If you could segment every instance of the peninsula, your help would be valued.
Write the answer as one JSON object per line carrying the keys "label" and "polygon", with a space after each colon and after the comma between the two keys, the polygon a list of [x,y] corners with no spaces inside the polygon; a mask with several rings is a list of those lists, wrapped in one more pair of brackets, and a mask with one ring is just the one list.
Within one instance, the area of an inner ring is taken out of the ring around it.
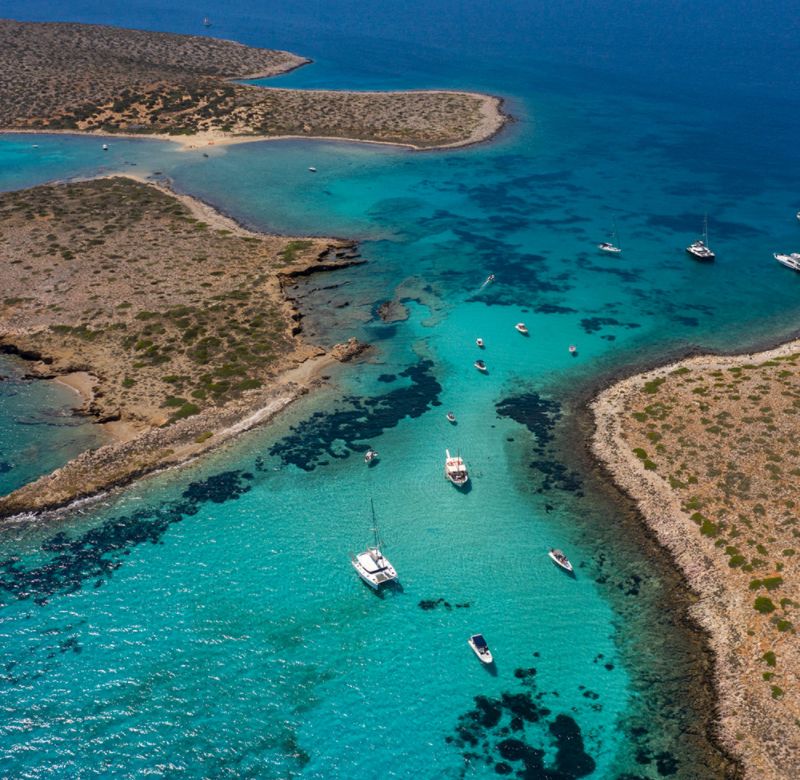
{"label": "peninsula", "polygon": [[800,447],[797,435],[800,418],[800,341],[767,352],[735,357],[711,356],[695,357],[627,379],[602,392],[593,403],[596,426],[593,449],[620,487],[636,500],[644,518],[661,543],[669,549],[697,597],[691,614],[707,631],[715,658],[719,700],[718,725],[721,742],[742,761],[747,777],[760,780],[800,777],[800,642],[797,635],[800,613]]}
{"label": "peninsula", "polygon": [[448,91],[359,92],[263,88],[231,81],[279,75],[310,62],[289,52],[248,47],[238,43],[212,38],[69,23],[34,23],[0,20],[0,130],[12,131],[72,132],[158,136],[181,141],[185,146],[287,137],[332,138],[405,145],[417,149],[455,147],[483,141],[497,133],[507,119],[497,97],[475,93]]}
{"label": "peninsula", "polygon": [[269,417],[308,389],[317,374],[338,359],[349,359],[364,347],[354,341],[327,352],[300,339],[300,318],[285,289],[295,276],[362,263],[354,244],[332,239],[273,236],[250,232],[196,200],[171,193],[162,186],[119,176],[72,183],[53,184],[0,195],[0,251],[4,284],[0,299],[0,349],[30,360],[30,375],[63,380],[84,394],[83,410],[106,425],[115,442],[85,453],[58,470],[0,499],[0,516],[58,507],[157,469],[180,463]]}

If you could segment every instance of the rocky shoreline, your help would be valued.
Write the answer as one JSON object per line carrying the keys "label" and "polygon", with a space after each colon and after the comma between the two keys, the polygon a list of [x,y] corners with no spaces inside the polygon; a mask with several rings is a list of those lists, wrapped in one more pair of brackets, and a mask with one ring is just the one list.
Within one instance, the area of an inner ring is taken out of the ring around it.
{"label": "rocky shoreline", "polygon": [[[764,684],[774,678],[775,648],[783,635],[762,634],[753,628],[753,584],[762,580],[742,578],[740,571],[720,552],[733,550],[733,541],[704,523],[700,532],[693,501],[676,490],[676,476],[663,473],[664,447],[654,458],[656,465],[646,457],[640,439],[634,437],[636,422],[641,423],[660,397],[662,383],[688,375],[701,377],[752,369],[754,364],[770,366],[777,361],[792,360],[800,353],[800,341],[794,341],[765,352],[734,356],[697,355],[622,379],[599,393],[590,403],[594,426],[591,446],[593,454],[612,477],[617,486],[635,502],[641,517],[660,545],[667,549],[697,599],[689,608],[689,615],[705,632],[715,660],[714,680],[718,698],[715,739],[742,765],[744,778],[794,778],[800,773],[796,704],[798,666],[791,661],[791,651],[782,649],[777,655],[782,661],[783,689]],[[660,440],[651,423],[648,447]],[[718,520],[718,527],[734,538],[737,533]],[[694,401],[699,409],[704,401]],[[791,598],[782,602],[791,606]]]}

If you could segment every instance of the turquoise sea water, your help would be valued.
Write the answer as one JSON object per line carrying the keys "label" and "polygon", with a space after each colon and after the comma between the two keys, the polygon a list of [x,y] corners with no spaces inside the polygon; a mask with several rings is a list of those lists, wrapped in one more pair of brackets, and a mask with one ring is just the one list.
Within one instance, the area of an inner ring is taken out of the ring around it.
{"label": "turquoise sea water", "polygon": [[[675,29],[655,44],[652,31],[665,17],[655,6],[620,21],[597,5],[561,14],[511,3],[491,13],[440,2],[398,11],[340,2],[324,8],[209,8],[218,35],[307,53],[316,63],[279,80],[284,86],[340,88],[474,87],[502,94],[517,120],[493,144],[442,154],[339,143],[284,141],[191,152],[148,141],[114,141],[105,155],[94,138],[0,137],[0,189],[113,170],[153,171],[262,230],[357,237],[369,265],[307,280],[300,287],[307,338],[327,345],[354,335],[377,345],[370,363],[338,369],[327,388],[299,403],[275,423],[194,466],[157,477],[64,516],[13,523],[0,536],[0,591],[4,673],[0,686],[0,775],[12,777],[138,776],[191,777],[491,777],[723,777],[726,764],[709,740],[709,672],[698,634],[682,621],[685,594],[661,555],[587,460],[576,427],[576,403],[599,378],[692,347],[735,349],[792,333],[799,309],[797,279],[770,259],[773,251],[794,251],[800,242],[791,75],[776,71],[762,19],[752,25],[752,44],[736,59],[719,40],[737,41],[743,25],[721,6],[709,16],[725,30],[690,67]],[[199,33],[194,6],[135,3],[113,13],[85,1],[70,9],[71,18]],[[347,555],[369,539],[371,497],[403,588],[378,598],[357,581]],[[473,477],[473,490],[460,495],[441,477],[445,446],[463,453]],[[682,248],[696,238],[706,211],[718,262],[707,266],[691,263]],[[496,674],[481,668],[465,641],[476,630],[485,633],[497,660]],[[409,318],[389,326],[376,318],[376,305],[395,296],[407,302]],[[7,13],[25,18],[64,18],[65,9],[45,3],[15,8]],[[625,254],[611,259],[594,250],[616,221]],[[562,546],[578,568],[574,580],[553,567],[545,552]],[[476,336],[486,339],[487,377],[473,370]],[[379,466],[366,470],[360,455],[370,444],[382,453]],[[26,412],[43,415],[51,400],[29,396]],[[0,395],[0,425],[21,412]],[[597,46],[591,25],[627,48]],[[520,319],[531,329],[527,340],[512,329]],[[39,447],[56,440],[37,432]]]}

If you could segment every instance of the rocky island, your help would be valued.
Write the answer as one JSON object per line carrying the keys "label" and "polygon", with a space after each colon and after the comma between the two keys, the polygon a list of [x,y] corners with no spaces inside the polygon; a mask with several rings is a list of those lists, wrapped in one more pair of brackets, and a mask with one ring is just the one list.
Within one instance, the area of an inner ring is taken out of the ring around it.
{"label": "rocky island", "polygon": [[796,442],[800,409],[800,341],[767,352],[736,357],[696,357],[626,379],[601,393],[593,403],[596,425],[593,449],[617,482],[637,503],[646,522],[674,558],[697,597],[691,613],[708,634],[716,663],[719,735],[726,748],[741,760],[748,778],[759,779],[800,777],[800,644],[797,633],[800,610],[800,482],[800,445]]}
{"label": "rocky island", "polygon": [[362,263],[354,244],[332,239],[273,236],[250,232],[196,200],[174,195],[163,187],[121,176],[71,183],[48,185],[0,195],[0,253],[4,283],[0,305],[0,349],[29,359],[31,376],[62,379],[84,394],[84,410],[106,425],[116,442],[86,453],[55,472],[0,499],[0,515],[60,506],[153,470],[181,462],[272,415],[306,390],[324,365],[354,356],[362,347],[356,343],[342,345],[329,353],[300,339],[299,316],[285,290],[294,276]]}
{"label": "rocky island", "polygon": [[58,131],[161,136],[193,145],[283,137],[334,138],[406,145],[417,149],[462,146],[488,139],[507,121],[498,98],[482,94],[450,91],[359,92],[263,88],[231,81],[278,75],[306,64],[309,60],[287,52],[248,47],[238,43],[212,38],[69,23],[34,23],[0,20],[0,129],[19,131]]}

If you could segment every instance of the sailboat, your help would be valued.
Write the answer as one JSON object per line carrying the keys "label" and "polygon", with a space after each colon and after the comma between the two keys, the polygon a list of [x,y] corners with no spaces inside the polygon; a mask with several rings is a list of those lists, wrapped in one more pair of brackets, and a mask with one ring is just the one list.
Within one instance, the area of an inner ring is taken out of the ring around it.
{"label": "sailboat", "polygon": [[604,252],[614,254],[619,254],[623,251],[618,244],[618,240],[616,222],[614,222],[610,241],[598,244],[598,249]]}
{"label": "sailboat", "polygon": [[210,18],[207,16],[205,16],[202,21],[203,26],[207,28],[211,27],[212,25]]}
{"label": "sailboat", "polygon": [[686,248],[686,252],[694,258],[701,261],[715,261],[715,255],[708,245],[708,219],[706,214],[704,221],[703,238],[696,241]]}
{"label": "sailboat", "polygon": [[387,584],[397,581],[398,577],[396,571],[389,561],[382,553],[374,507],[374,503],[371,498],[371,505],[374,539],[374,545],[356,555],[351,554],[351,562],[354,568],[363,581],[372,588],[376,590]]}

